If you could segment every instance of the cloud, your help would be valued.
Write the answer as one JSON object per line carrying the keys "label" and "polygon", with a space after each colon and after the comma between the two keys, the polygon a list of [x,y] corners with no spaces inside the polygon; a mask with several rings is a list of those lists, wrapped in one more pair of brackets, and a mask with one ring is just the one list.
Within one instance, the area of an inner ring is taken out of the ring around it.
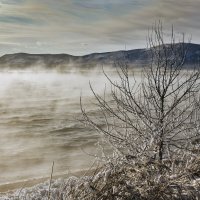
{"label": "cloud", "polygon": [[13,24],[23,24],[27,25],[38,24],[38,25],[42,24],[41,21],[33,19],[33,18],[26,17],[20,16],[13,16],[5,15],[1,15],[0,18],[0,22]]}
{"label": "cloud", "polygon": [[21,4],[25,2],[25,0],[0,0],[0,3],[3,4],[11,4],[9,5],[14,4]]}
{"label": "cloud", "polygon": [[[162,20],[167,30],[173,23],[177,32],[185,32],[193,36],[193,42],[199,42],[200,28],[199,20],[200,16],[200,5],[199,0],[139,0],[86,0],[61,0],[57,1],[53,0],[1,0],[0,27],[1,27],[0,36],[0,45],[4,44],[2,50],[0,47],[2,53],[8,53],[12,44],[13,49],[23,51],[38,53],[45,53],[50,52],[55,53],[64,52],[74,54],[86,54],[91,52],[116,50],[124,48],[126,42],[128,49],[132,48],[145,47],[147,31],[156,20]],[[6,43],[9,44],[6,48]],[[15,44],[22,44],[18,46]]]}

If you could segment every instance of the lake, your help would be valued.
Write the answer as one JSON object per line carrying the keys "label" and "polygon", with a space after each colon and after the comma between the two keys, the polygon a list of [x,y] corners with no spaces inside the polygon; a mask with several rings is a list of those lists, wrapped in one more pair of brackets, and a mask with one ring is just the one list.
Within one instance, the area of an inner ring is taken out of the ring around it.
{"label": "lake", "polygon": [[64,174],[70,171],[85,169],[91,166],[93,161],[93,157],[89,156],[90,153],[95,153],[96,149],[95,144],[100,136],[94,131],[86,128],[76,119],[80,118],[80,95],[83,95],[83,104],[88,109],[98,113],[91,103],[93,96],[89,86],[89,80],[99,94],[103,94],[106,79],[102,72],[91,71],[81,72],[68,72],[63,74],[54,72],[16,72],[1,72],[0,75],[0,172],[0,185],[34,178],[49,177],[51,170],[52,162],[55,161],[54,174]]}

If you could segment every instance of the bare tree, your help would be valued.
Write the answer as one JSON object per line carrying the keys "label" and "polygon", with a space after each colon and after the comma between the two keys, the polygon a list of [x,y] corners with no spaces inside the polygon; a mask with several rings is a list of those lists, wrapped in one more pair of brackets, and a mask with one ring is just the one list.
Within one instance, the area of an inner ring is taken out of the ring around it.
{"label": "bare tree", "polygon": [[172,27],[170,42],[166,44],[164,40],[165,36],[160,23],[154,26],[148,37],[150,63],[143,69],[142,76],[142,80],[139,84],[134,77],[129,74],[129,64],[124,60],[117,62],[119,81],[114,81],[104,72],[111,86],[111,91],[112,99],[107,99],[106,95],[102,96],[98,95],[90,85],[92,91],[95,97],[100,112],[104,119],[105,126],[100,126],[97,119],[95,120],[86,112],[81,103],[81,106],[84,122],[106,136],[107,139],[116,150],[126,159],[137,160],[141,159],[156,160],[161,163],[165,160],[183,159],[190,156],[200,152],[198,141],[200,136],[200,103],[199,105],[200,74],[199,70],[195,68],[185,68],[185,61],[188,47],[184,40],[184,34],[178,44]]}

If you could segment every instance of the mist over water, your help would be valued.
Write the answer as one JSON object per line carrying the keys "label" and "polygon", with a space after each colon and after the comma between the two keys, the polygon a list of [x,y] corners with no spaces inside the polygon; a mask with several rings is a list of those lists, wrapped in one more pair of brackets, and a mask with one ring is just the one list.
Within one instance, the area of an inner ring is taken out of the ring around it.
{"label": "mist over water", "polygon": [[84,128],[77,119],[80,115],[80,95],[82,94],[85,107],[89,110],[97,111],[90,105],[93,98],[92,92],[89,87],[89,80],[94,88],[99,94],[103,93],[105,85],[106,79],[102,72],[89,71],[82,73],[82,72],[54,73],[42,72],[38,73],[28,72],[1,72],[0,75],[0,163],[0,184],[41,177],[49,176],[51,167],[53,160],[55,163],[54,174],[65,173],[68,171],[78,170],[90,167],[93,159],[83,151],[94,153],[96,148],[94,144],[100,136],[94,131]]}

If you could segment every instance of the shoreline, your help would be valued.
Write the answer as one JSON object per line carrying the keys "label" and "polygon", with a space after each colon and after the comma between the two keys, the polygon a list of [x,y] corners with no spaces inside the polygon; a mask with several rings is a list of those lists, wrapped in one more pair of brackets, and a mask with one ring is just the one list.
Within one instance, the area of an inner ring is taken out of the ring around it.
{"label": "shoreline", "polygon": [[[30,188],[37,185],[45,182],[49,180],[50,180],[50,176],[48,177],[44,177],[36,178],[25,180],[18,181],[9,183],[1,184],[0,187],[0,198],[3,194],[4,195],[11,193],[11,194],[17,190],[19,190],[25,188]],[[91,175],[91,173],[95,170],[93,169],[87,168],[89,169],[85,169],[73,171],[69,171],[69,173],[65,174],[61,174],[53,175],[52,179],[55,180],[60,178],[62,179],[66,179],[71,177],[74,176],[80,177],[81,176]]]}

